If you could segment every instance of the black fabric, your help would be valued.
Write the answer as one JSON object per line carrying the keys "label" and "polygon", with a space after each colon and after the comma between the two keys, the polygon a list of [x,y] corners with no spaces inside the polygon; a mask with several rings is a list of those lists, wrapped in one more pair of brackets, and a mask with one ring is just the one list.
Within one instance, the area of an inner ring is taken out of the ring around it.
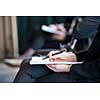
{"label": "black fabric", "polygon": [[70,75],[69,73],[70,79],[74,80],[72,79],[80,81],[87,80],[87,82],[90,80],[95,80],[93,81],[98,80],[99,80],[100,83],[100,59],[98,59],[98,60],[85,63],[84,63],[80,65],[75,65],[71,68]]}
{"label": "black fabric", "polygon": [[97,28],[100,23],[100,16],[88,16],[83,18],[83,22],[79,22],[77,25],[76,29],[74,33],[75,33],[75,38],[80,39],[78,40],[83,39],[93,36],[96,32],[97,34]]}
{"label": "black fabric", "polygon": [[81,52],[76,52],[77,58],[78,56],[79,62],[81,60],[85,62],[87,62],[98,59],[100,58],[100,52],[99,54],[100,48],[100,24],[98,27],[98,32],[97,32],[93,41],[89,49]]}
{"label": "black fabric", "polygon": [[50,70],[44,65],[31,65],[30,66],[29,61],[25,60],[24,61],[21,65],[21,67],[15,79],[14,78],[14,83],[31,83],[36,82],[37,79],[42,77],[51,73],[52,73],[54,72]]}
{"label": "black fabric", "polygon": [[99,27],[98,33],[97,33],[95,38],[91,46],[88,51],[86,57],[85,55],[84,61],[87,62],[92,60],[99,59],[100,57],[100,24]]}
{"label": "black fabric", "polygon": [[84,63],[80,65],[73,65],[73,67],[71,69],[70,73],[53,73],[49,74],[44,77],[38,79],[36,82],[40,82],[38,83],[42,82],[42,83],[46,82],[46,83],[51,82],[54,83],[52,82],[56,83],[58,82],[61,83],[67,83],[65,82],[69,83],[73,83],[71,82],[77,83],[75,82],[79,83],[83,82],[81,83],[86,82],[84,83],[89,82],[87,83],[94,82],[100,82],[100,59],[97,60],[92,62],[93,61],[86,63]]}
{"label": "black fabric", "polygon": [[77,60],[80,61],[82,61],[85,55],[87,54],[88,50],[87,48],[87,50],[83,50],[81,51],[75,52],[76,57],[77,55]]}

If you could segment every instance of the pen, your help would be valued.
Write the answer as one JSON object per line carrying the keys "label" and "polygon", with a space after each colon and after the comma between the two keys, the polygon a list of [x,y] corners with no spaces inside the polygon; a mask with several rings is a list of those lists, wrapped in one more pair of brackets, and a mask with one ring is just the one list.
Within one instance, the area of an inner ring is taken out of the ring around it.
{"label": "pen", "polygon": [[[65,52],[67,50],[62,50],[56,53],[52,54],[52,56]],[[42,59],[43,60],[49,58],[48,54],[47,56]]]}

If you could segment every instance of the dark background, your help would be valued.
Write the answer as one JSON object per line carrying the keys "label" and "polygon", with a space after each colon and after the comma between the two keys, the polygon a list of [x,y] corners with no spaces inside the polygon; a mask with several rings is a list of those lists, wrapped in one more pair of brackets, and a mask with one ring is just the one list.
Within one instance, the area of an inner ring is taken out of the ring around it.
{"label": "dark background", "polygon": [[68,21],[72,20],[73,16],[18,16],[17,19],[18,31],[19,45],[19,53],[22,54],[26,49],[26,45],[28,45],[27,42],[29,40],[33,37],[37,36],[38,33],[38,35],[41,34],[41,32],[40,28],[42,24],[46,24],[46,25],[50,24],[54,23],[52,24],[59,23],[64,23],[67,19]]}

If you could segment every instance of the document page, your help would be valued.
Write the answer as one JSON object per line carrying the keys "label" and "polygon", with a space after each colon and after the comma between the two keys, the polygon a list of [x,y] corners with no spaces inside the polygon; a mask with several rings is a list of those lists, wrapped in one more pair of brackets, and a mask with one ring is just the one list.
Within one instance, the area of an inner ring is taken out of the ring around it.
{"label": "document page", "polygon": [[30,63],[31,65],[36,64],[82,64],[84,62],[53,62],[49,61],[49,59],[48,58],[43,60],[44,56],[42,57],[37,57],[36,56],[32,57],[32,59],[30,61]]}

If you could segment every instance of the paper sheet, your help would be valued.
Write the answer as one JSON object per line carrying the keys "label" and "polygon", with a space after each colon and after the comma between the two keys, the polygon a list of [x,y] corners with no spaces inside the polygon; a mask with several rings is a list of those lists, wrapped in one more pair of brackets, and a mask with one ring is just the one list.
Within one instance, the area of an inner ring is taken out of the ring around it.
{"label": "paper sheet", "polygon": [[84,62],[50,62],[48,58],[43,60],[41,60],[45,57],[32,57],[31,61],[30,59],[30,63],[31,65],[38,64],[82,64]]}

